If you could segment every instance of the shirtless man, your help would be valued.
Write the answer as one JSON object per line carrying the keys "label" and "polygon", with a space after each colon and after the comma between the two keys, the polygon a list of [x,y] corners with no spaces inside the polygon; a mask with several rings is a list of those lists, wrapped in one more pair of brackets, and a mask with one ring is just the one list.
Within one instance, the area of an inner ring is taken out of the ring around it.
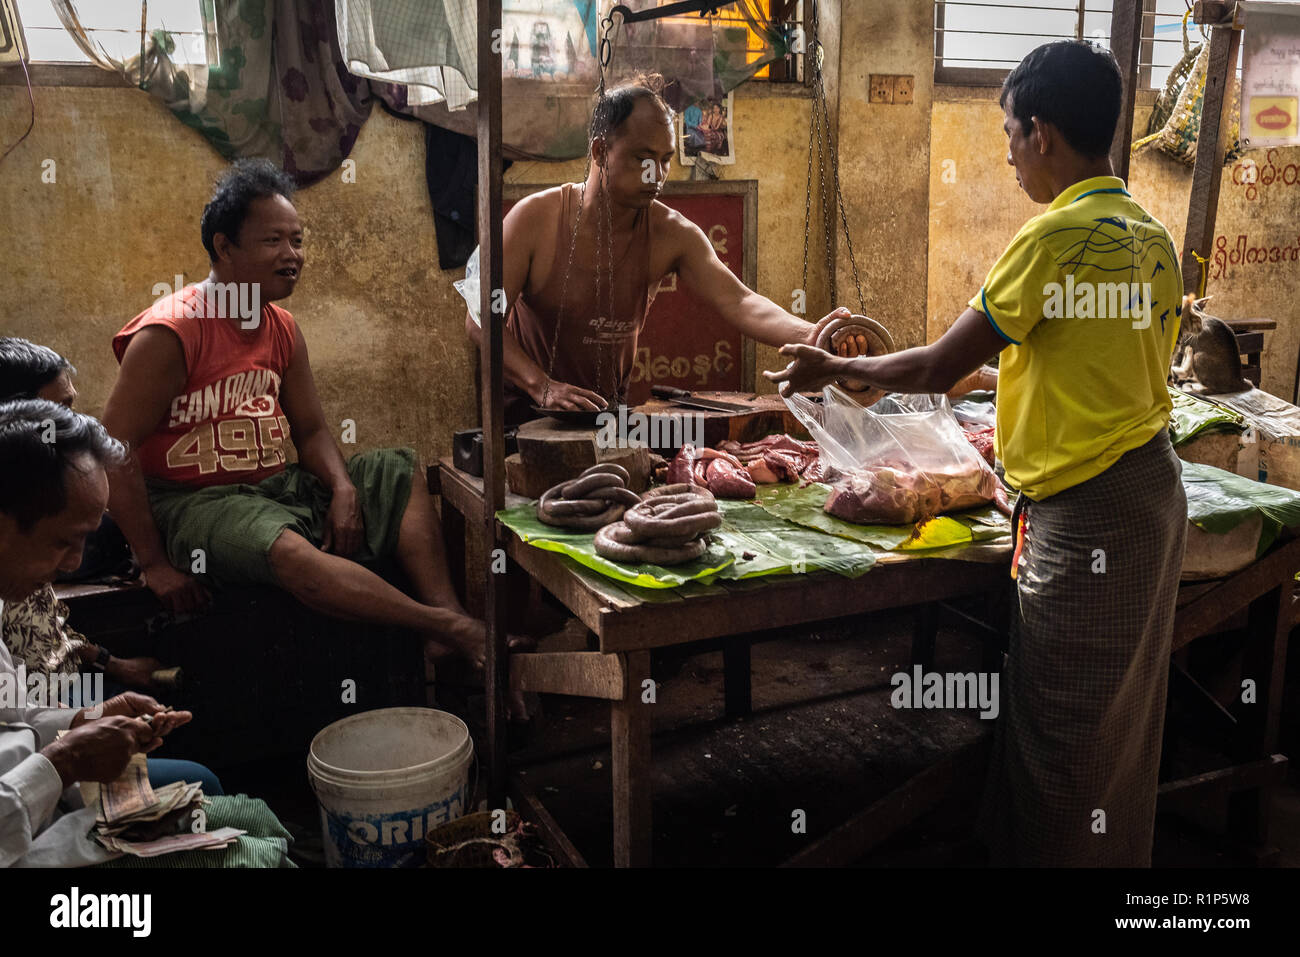
{"label": "shirtless man", "polygon": [[[503,224],[503,280],[509,309],[504,340],[507,424],[516,424],[533,416],[531,405],[560,409],[599,410],[627,392],[638,338],[659,280],[675,271],[688,288],[743,334],[772,346],[814,342],[824,323],[849,312],[841,307],[814,326],[746,287],[719,259],[703,230],[659,201],[676,145],[671,110],[657,94],[642,85],[626,85],[606,92],[596,104],[590,148],[592,162],[586,181],[544,190],[516,203]],[[481,329],[471,313],[466,320],[466,331],[477,345],[481,342]]]}

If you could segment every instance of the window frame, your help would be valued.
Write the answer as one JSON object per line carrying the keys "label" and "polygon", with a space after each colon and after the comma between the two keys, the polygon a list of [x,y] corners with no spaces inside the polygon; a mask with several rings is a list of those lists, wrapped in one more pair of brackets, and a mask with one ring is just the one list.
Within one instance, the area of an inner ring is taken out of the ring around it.
{"label": "window frame", "polygon": [[[944,19],[946,0],[935,0],[934,47],[934,84],[941,85],[987,87],[1000,87],[1012,68],[960,67],[943,65]],[[1151,63],[1154,47],[1154,32],[1156,9],[1156,0],[1143,0],[1142,31],[1139,60],[1139,72],[1137,88],[1139,92],[1155,89],[1151,86],[1152,67]],[[1081,40],[1087,0],[1077,0],[1078,13],[1077,28]]]}

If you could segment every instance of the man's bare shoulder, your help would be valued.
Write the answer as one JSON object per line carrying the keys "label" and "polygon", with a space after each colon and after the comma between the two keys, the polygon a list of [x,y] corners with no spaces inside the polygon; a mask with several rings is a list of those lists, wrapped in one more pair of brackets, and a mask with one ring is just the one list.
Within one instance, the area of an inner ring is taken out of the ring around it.
{"label": "man's bare shoulder", "polygon": [[560,212],[563,185],[542,190],[528,195],[517,201],[512,208],[509,217],[529,221],[552,217]]}
{"label": "man's bare shoulder", "polygon": [[694,239],[702,232],[699,227],[680,212],[670,207],[657,199],[650,208],[651,225],[657,237],[687,241]]}

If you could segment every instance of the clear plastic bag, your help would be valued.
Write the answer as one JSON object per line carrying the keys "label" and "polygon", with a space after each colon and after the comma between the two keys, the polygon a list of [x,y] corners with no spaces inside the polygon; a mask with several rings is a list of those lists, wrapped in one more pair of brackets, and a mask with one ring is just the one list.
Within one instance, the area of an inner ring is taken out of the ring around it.
{"label": "clear plastic bag", "polygon": [[945,395],[888,395],[868,409],[861,406],[837,386],[826,386],[821,404],[796,394],[785,399],[787,405],[820,446],[822,459],[835,469],[827,478],[834,483],[824,507],[829,514],[860,524],[897,525],[924,521],[938,514],[980,506],[997,499],[999,480],[966,437]]}
{"label": "clear plastic bag", "polygon": [[479,256],[479,247],[476,246],[467,262],[465,278],[453,282],[453,286],[465,301],[473,321],[481,328],[480,311]]}

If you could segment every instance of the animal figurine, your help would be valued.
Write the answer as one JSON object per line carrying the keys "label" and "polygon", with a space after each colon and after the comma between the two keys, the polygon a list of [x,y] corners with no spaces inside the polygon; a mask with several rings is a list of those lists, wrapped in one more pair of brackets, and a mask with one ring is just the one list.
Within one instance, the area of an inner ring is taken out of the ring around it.
{"label": "animal figurine", "polygon": [[1239,350],[1234,332],[1223,320],[1206,313],[1204,308],[1210,297],[1196,299],[1189,295],[1184,299],[1185,307],[1171,365],[1169,383],[1191,394],[1216,395],[1251,390],[1252,384],[1243,377]]}

